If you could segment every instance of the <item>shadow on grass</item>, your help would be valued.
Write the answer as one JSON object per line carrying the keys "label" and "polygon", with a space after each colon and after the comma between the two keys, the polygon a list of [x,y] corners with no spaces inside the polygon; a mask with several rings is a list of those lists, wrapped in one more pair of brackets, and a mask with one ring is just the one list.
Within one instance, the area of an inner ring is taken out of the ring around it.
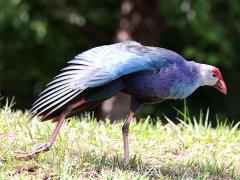
{"label": "shadow on grass", "polygon": [[98,173],[101,173],[102,170],[108,168],[106,169],[111,169],[113,172],[118,170],[123,171],[130,171],[137,175],[148,176],[146,177],[154,178],[158,178],[162,176],[164,175],[161,172],[162,169],[160,168],[153,167],[149,164],[145,163],[135,155],[130,160],[130,166],[129,164],[126,168],[123,164],[123,160],[122,157],[117,156],[111,157],[110,158],[106,155],[104,155],[100,156],[93,153],[86,153],[87,161],[90,161],[94,166],[94,167]]}
{"label": "shadow on grass", "polygon": [[105,153],[105,155],[100,156],[96,154],[86,152],[85,160],[89,162],[94,165],[95,171],[99,174],[101,174],[102,170],[106,169],[110,169],[114,172],[119,171],[132,172],[136,176],[146,177],[152,179],[166,178],[173,179],[210,179],[240,179],[239,173],[235,172],[235,168],[232,163],[226,166],[218,166],[217,163],[207,162],[202,162],[195,160],[190,160],[186,163],[182,162],[177,163],[173,161],[165,162],[161,163],[161,161],[159,158],[158,163],[145,163],[139,158],[135,155],[130,159],[130,164],[128,167],[124,167],[122,157],[117,156],[109,157]]}

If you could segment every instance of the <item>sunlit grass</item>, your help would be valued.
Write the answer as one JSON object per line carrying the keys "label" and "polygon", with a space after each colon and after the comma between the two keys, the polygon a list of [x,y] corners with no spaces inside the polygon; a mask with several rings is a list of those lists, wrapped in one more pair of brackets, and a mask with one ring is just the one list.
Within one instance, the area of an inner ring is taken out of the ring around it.
{"label": "sunlit grass", "polygon": [[131,162],[130,167],[126,168],[122,165],[123,149],[121,127],[124,122],[109,123],[111,121],[99,122],[91,116],[87,114],[80,119],[74,118],[63,126],[52,150],[30,160],[14,160],[11,156],[18,155],[18,151],[29,151],[47,141],[54,128],[54,124],[50,122],[40,123],[36,118],[27,124],[27,114],[20,111],[13,112],[8,104],[0,112],[0,172],[2,179],[17,178],[23,179],[40,178],[59,178],[63,179],[90,178],[108,179],[112,178],[119,179],[147,179],[151,178],[164,179],[240,179],[240,135],[239,124],[232,126],[225,123],[218,123],[217,128],[212,128],[209,121],[208,112],[202,113],[198,116],[194,118],[190,118],[186,108],[184,112],[180,112],[179,123],[175,124],[166,117],[168,123],[163,125],[160,120],[155,124],[152,123],[150,118],[140,120],[137,124],[135,120],[130,126],[130,144]]}

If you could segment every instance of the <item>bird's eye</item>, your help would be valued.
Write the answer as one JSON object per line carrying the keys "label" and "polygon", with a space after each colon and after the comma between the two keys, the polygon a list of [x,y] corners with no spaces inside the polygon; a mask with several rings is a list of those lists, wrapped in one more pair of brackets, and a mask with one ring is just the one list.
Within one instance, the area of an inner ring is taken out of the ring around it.
{"label": "bird's eye", "polygon": [[215,75],[213,72],[212,77],[216,77],[216,73]]}

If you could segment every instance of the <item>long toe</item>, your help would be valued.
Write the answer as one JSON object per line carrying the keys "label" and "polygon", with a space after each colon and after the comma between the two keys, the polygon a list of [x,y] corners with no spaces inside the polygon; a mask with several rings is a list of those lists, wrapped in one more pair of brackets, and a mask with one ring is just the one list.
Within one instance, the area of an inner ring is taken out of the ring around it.
{"label": "long toe", "polygon": [[37,155],[39,155],[39,154],[47,151],[50,150],[51,145],[50,143],[46,143],[41,146],[30,152],[20,152],[20,154],[25,154],[21,156],[14,156],[14,159],[18,160],[19,159],[30,159]]}
{"label": "long toe", "polygon": [[52,145],[53,144],[51,144],[48,142],[34,149],[35,151],[43,149],[45,150],[42,152],[48,151]]}

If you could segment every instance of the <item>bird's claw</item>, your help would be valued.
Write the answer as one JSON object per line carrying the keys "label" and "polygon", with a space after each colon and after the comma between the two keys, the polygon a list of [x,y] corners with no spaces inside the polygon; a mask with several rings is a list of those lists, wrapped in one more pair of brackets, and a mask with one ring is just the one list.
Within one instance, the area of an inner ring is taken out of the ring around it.
{"label": "bird's claw", "polygon": [[51,144],[48,142],[38,147],[32,151],[30,152],[18,152],[21,154],[25,154],[21,156],[14,156],[14,159],[18,160],[19,159],[30,159],[36,155],[40,154],[40,153],[48,151],[52,145],[53,144]]}
{"label": "bird's claw", "polygon": [[49,142],[46,143],[36,148],[35,151],[38,150],[44,149],[43,150],[43,152],[48,151],[50,149],[51,145]]}

